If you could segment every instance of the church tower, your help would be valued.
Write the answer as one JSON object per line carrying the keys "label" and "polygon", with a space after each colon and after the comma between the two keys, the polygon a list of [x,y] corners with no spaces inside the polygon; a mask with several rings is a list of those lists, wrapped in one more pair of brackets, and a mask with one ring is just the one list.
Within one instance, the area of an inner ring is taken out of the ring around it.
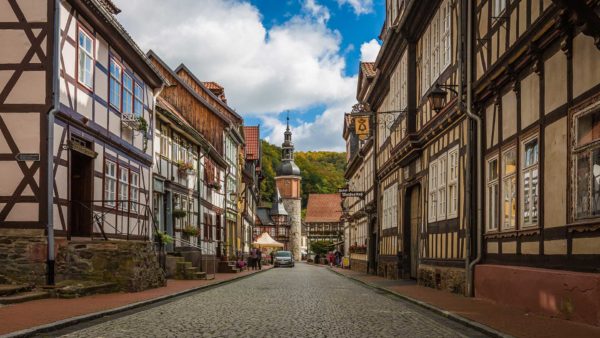
{"label": "church tower", "polygon": [[292,133],[289,126],[289,115],[287,118],[287,127],[284,136],[284,142],[282,145],[282,153],[281,164],[277,167],[275,179],[277,188],[280,194],[285,208],[288,214],[290,225],[290,250],[295,260],[300,262],[301,258],[301,250],[300,252],[301,241],[301,175],[299,167],[294,163],[294,146],[292,142]]}

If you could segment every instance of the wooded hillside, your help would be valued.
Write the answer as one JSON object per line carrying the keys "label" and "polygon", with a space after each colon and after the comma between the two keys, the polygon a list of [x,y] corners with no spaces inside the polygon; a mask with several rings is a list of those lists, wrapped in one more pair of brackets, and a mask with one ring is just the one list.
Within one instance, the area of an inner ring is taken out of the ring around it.
{"label": "wooded hillside", "polygon": [[[307,198],[309,193],[333,193],[337,192],[339,188],[345,185],[344,174],[346,162],[344,153],[321,151],[310,151],[308,152],[295,152],[295,162],[301,170],[302,182],[302,208],[306,208]],[[275,171],[280,162],[281,156],[281,148],[265,141],[261,141],[263,154],[262,160],[263,176],[265,177],[261,185],[261,199],[266,204],[270,204],[275,190]]]}

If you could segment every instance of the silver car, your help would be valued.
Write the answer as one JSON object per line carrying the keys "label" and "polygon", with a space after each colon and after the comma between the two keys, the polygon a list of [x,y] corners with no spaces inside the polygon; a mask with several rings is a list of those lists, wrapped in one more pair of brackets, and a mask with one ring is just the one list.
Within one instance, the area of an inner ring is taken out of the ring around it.
{"label": "silver car", "polygon": [[274,258],[274,267],[281,267],[285,266],[294,267],[294,260],[290,251],[279,251],[275,253]]}

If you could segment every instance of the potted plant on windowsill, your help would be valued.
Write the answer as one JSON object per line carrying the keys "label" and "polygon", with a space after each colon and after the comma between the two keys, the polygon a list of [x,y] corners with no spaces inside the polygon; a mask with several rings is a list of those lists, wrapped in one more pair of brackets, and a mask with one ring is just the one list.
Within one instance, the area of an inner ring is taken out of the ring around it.
{"label": "potted plant on windowsill", "polygon": [[164,245],[170,244],[173,243],[173,237],[172,237],[164,232],[160,231],[156,231],[155,236],[155,241],[156,241]]}
{"label": "potted plant on windowsill", "polygon": [[221,188],[221,184],[218,182],[213,182],[209,184],[209,188],[210,187],[216,190],[220,190]]}
{"label": "potted plant on windowsill", "polygon": [[194,173],[194,170],[193,165],[191,162],[179,161],[176,164],[178,168],[178,171],[179,175],[186,176]]}
{"label": "potted plant on windowsill", "polygon": [[185,210],[181,209],[174,209],[172,213],[173,217],[175,217],[177,219],[184,218],[187,214],[187,212]]}

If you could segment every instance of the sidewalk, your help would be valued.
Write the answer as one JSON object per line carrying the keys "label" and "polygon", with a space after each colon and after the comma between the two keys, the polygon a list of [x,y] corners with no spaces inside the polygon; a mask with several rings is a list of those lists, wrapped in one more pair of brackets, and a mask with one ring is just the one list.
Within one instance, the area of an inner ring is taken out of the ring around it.
{"label": "sidewalk", "polygon": [[430,309],[438,313],[471,326],[483,325],[495,330],[517,337],[533,337],[558,338],[567,337],[571,338],[580,337],[600,337],[600,327],[593,326],[561,319],[540,316],[506,306],[496,304],[484,300],[466,297],[417,285],[413,283],[400,280],[390,280],[380,277],[339,268],[331,268],[332,271],[365,284],[394,294],[407,300]]}
{"label": "sidewalk", "polygon": [[245,271],[238,273],[217,273],[214,280],[169,280],[166,287],[151,289],[135,293],[122,293],[101,294],[72,299],[43,299],[14,305],[0,306],[0,336],[42,326],[53,326],[60,325],[65,326],[74,321],[79,322],[97,318],[110,313],[114,313],[128,310],[132,308],[148,304],[212,286],[228,282],[270,269],[272,267],[268,266],[259,271]]}

